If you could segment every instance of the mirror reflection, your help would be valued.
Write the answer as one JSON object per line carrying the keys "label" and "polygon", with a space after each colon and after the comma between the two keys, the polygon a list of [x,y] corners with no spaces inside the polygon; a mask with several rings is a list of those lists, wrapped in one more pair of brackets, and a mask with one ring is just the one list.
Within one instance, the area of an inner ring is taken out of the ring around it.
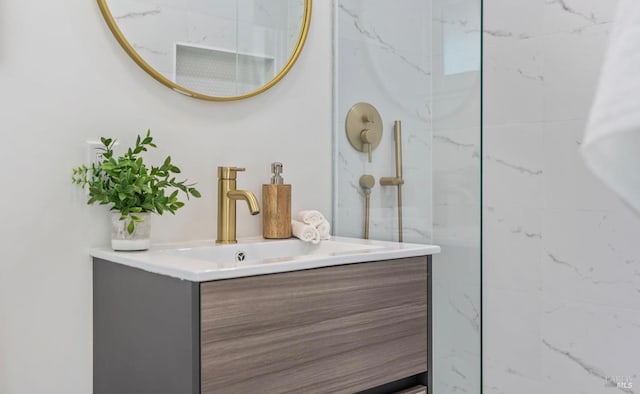
{"label": "mirror reflection", "polygon": [[235,99],[253,95],[267,89],[283,76],[295,60],[306,36],[311,0],[103,0],[98,0],[106,19],[117,38],[133,59],[156,79],[181,92],[201,98]]}

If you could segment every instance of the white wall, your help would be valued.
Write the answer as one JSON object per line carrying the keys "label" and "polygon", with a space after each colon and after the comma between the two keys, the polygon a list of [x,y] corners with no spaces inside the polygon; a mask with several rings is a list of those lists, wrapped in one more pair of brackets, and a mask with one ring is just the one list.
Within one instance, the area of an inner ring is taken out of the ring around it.
{"label": "white wall", "polygon": [[617,2],[591,0],[568,0],[515,2],[511,0],[485,0],[484,18],[484,230],[484,393],[592,393],[619,392],[608,376],[635,379],[628,393],[637,392],[640,384],[640,358],[638,339],[640,335],[640,220],[588,172],[578,152]]}
{"label": "white wall", "polygon": [[[76,0],[64,3],[6,0],[0,3],[0,129],[4,138],[0,145],[1,181],[0,207],[0,394],[35,393],[91,393],[91,273],[88,247],[108,243],[106,210],[84,205],[85,196],[70,182],[70,169],[85,159],[84,141],[106,135],[120,138],[124,147],[133,141],[135,134],[151,128],[160,148],[150,158],[171,154],[185,176],[197,181],[204,198],[190,202],[177,216],[155,217],[153,238],[154,242],[214,238],[216,219],[216,165],[245,165],[248,171],[240,175],[239,186],[256,192],[268,178],[269,163],[277,159],[285,164],[285,180],[293,184],[293,209],[315,207],[329,214],[331,200],[331,2],[314,1],[313,18],[307,44],[296,66],[278,85],[260,96],[240,102],[220,103],[197,101],[174,92],[153,80],[133,63],[116,42],[103,21],[95,2]],[[260,235],[261,216],[251,217],[240,205],[238,221],[239,236]]]}

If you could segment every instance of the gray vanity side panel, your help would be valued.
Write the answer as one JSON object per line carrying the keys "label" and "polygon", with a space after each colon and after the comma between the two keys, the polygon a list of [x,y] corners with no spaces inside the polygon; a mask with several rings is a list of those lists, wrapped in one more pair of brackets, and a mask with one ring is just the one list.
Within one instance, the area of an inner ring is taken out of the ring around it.
{"label": "gray vanity side panel", "polygon": [[426,381],[423,380],[423,384],[425,384],[427,388],[427,393],[433,394],[433,325],[432,321],[433,317],[433,282],[432,255],[427,255],[427,298],[428,302],[427,325],[427,372]]}
{"label": "gray vanity side panel", "polygon": [[200,394],[200,373],[199,328],[200,324],[199,301],[199,284],[152,273],[95,258],[93,264],[93,372],[94,394],[177,394]]}

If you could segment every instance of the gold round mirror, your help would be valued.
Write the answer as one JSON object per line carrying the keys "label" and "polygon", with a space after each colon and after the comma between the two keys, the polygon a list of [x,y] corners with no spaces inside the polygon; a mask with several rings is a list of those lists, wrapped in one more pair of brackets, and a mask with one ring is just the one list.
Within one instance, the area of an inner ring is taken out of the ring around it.
{"label": "gold round mirror", "polygon": [[297,60],[307,36],[311,17],[312,0],[165,0],[161,1],[141,0],[97,0],[100,9],[110,29],[122,47],[136,63],[155,79],[167,86],[183,94],[204,100],[221,101],[237,100],[253,96],[265,91],[282,79]]}

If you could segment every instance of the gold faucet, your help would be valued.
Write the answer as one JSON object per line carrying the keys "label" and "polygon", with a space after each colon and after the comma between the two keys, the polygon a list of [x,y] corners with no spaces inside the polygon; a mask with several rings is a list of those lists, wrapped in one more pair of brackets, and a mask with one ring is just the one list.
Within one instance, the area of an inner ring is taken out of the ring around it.
{"label": "gold faucet", "polygon": [[236,200],[245,200],[248,204],[251,215],[257,215],[260,211],[258,200],[252,192],[244,190],[236,190],[236,180],[237,172],[245,171],[245,168],[231,167],[218,167],[218,207],[217,230],[217,237],[216,244],[233,244],[237,243],[236,236]]}

